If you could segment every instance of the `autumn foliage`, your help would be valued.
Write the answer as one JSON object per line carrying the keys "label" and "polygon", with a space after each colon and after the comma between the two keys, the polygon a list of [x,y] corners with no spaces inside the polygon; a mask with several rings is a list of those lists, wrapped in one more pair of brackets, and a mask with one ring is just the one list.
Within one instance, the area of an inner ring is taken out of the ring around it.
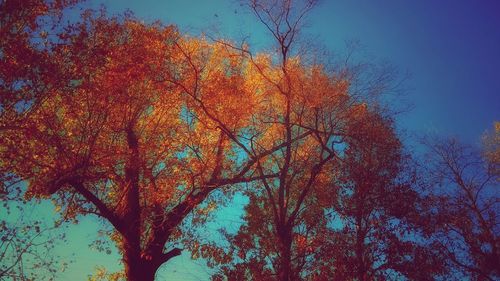
{"label": "autumn foliage", "polygon": [[[294,6],[292,1],[249,1],[249,6],[276,41],[276,53],[253,53],[247,45],[238,45],[228,40],[214,40],[182,34],[175,26],[167,26],[159,22],[146,24],[128,14],[112,18],[104,11],[83,13],[79,21],[63,26],[58,24],[58,15],[74,1],[25,1],[27,6],[20,8],[11,1],[3,1],[2,6],[0,137],[0,171],[5,183],[14,178],[27,182],[26,198],[52,198],[65,219],[75,221],[81,215],[96,215],[114,227],[110,237],[123,255],[124,273],[128,280],[153,280],[159,267],[182,252],[173,244],[186,234],[179,226],[215,192],[242,192],[249,198],[244,217],[245,221],[236,234],[224,234],[232,246],[228,248],[192,243],[185,246],[219,269],[213,280],[384,280],[398,278],[429,280],[448,273],[444,261],[451,257],[437,254],[425,240],[440,241],[438,235],[448,235],[451,215],[442,217],[438,234],[429,229],[424,216],[432,213],[417,185],[416,172],[394,127],[393,116],[358,87],[360,75],[347,66],[334,69],[306,60],[295,48],[303,18],[317,1],[304,1]],[[478,230],[481,234],[481,243],[492,245],[493,253],[478,250],[482,260],[477,262],[482,277],[499,273],[484,260],[489,257],[498,259],[496,227],[486,223],[490,216],[478,213],[477,206],[469,211],[480,221],[473,231],[462,236],[468,242]],[[385,89],[384,81],[374,80],[377,91]],[[39,20],[55,17],[53,27]],[[488,152],[488,159],[494,159],[494,152]]]}

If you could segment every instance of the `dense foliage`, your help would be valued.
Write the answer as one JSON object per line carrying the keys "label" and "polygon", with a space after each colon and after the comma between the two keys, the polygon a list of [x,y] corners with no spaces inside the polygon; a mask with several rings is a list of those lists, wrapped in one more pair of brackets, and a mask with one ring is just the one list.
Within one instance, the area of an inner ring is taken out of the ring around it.
{"label": "dense foliage", "polygon": [[[112,18],[104,12],[85,11],[77,21],[63,25],[59,20],[64,9],[79,1],[1,1],[1,30],[0,170],[3,194],[16,194],[14,182],[27,183],[25,198],[52,198],[66,221],[88,214],[99,216],[113,227],[110,236],[123,256],[124,274],[128,280],[153,280],[159,267],[181,253],[173,241],[196,239],[180,227],[188,218],[215,210],[209,194],[242,191],[249,199],[241,228],[234,235],[223,231],[231,246],[226,248],[191,240],[186,247],[219,269],[213,280],[428,280],[465,275],[481,280],[497,278],[499,273],[498,198],[493,188],[498,169],[484,169],[482,158],[474,159],[474,167],[460,154],[465,151],[455,144],[433,144],[432,181],[422,183],[417,166],[406,152],[393,124],[393,117],[376,97],[389,87],[388,75],[363,76],[362,68],[334,67],[311,62],[296,45],[303,19],[317,1],[253,1],[247,3],[275,40],[275,52],[253,54],[248,46],[225,40],[214,40],[182,34],[175,26],[166,26],[158,22],[147,24],[128,14]],[[497,136],[485,137],[485,157],[491,167],[498,167]],[[437,190],[438,183],[455,186],[457,191],[451,194]],[[189,227],[196,227],[205,220],[193,221]]]}

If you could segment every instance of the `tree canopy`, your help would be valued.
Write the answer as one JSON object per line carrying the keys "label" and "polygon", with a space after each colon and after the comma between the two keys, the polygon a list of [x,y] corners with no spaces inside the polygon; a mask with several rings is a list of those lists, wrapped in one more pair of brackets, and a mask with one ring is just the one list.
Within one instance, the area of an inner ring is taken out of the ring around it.
{"label": "tree canopy", "polygon": [[[53,196],[68,219],[83,214],[95,214],[107,220],[115,229],[113,237],[123,254],[127,278],[134,280],[146,278],[151,279],[159,266],[181,252],[178,248],[170,249],[167,242],[176,236],[175,230],[182,220],[214,190],[221,187],[261,179],[286,178],[291,161],[290,155],[285,158],[285,172],[262,167],[276,164],[270,159],[296,146],[305,157],[324,165],[334,152],[328,152],[334,134],[342,134],[341,127],[333,127],[336,121],[344,123],[347,116],[363,109],[350,100],[347,89],[348,81],[343,77],[330,76],[319,67],[302,65],[299,57],[283,60],[283,64],[275,65],[271,57],[265,54],[253,56],[243,50],[236,49],[226,42],[209,43],[206,39],[183,36],[172,26],[142,23],[132,17],[110,18],[105,15],[85,12],[82,21],[69,26],[57,35],[60,41],[47,53],[56,72],[38,77],[30,83],[43,86],[40,101],[23,95],[28,105],[22,112],[30,112],[13,127],[2,129],[2,170],[28,182],[27,196],[42,198]],[[307,189],[320,171],[313,170],[312,175],[302,174],[300,181],[310,178]]]}
{"label": "tree canopy", "polygon": [[[485,135],[484,162],[480,154],[468,155],[456,142],[431,144],[430,170],[420,169],[406,149],[394,124],[394,116],[376,95],[390,89],[391,75],[383,70],[370,78],[361,67],[326,65],[310,59],[315,54],[305,54],[299,40],[305,17],[318,1],[253,1],[244,2],[274,39],[274,51],[253,53],[248,45],[226,40],[184,34],[175,26],[159,22],[145,23],[128,13],[112,17],[104,11],[84,11],[75,22],[61,24],[62,12],[80,1],[22,1],[23,5],[8,1],[1,2],[0,89],[0,171],[3,194],[53,200],[64,220],[76,222],[79,216],[95,215],[112,227],[109,236],[121,253],[126,280],[153,280],[159,267],[181,253],[177,240],[190,241],[184,246],[220,270],[212,276],[213,280],[437,280],[462,274],[481,280],[498,278],[498,198],[494,194],[498,147],[496,134]],[[181,227],[189,216],[201,216],[200,207],[208,214],[215,209],[209,200],[213,192],[228,193],[241,192],[250,199],[244,210],[243,223],[236,233],[221,232],[231,246],[204,245]],[[454,193],[440,192],[439,185],[454,187]],[[18,182],[26,183],[25,190],[19,187]]]}

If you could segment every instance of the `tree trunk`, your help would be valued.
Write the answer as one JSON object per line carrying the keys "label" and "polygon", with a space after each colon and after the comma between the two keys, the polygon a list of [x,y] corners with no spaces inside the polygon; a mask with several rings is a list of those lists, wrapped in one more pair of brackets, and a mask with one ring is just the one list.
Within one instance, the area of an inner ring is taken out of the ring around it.
{"label": "tree trunk", "polygon": [[356,235],[356,244],[355,249],[357,264],[356,269],[358,281],[364,281],[366,280],[367,270],[365,266],[364,255],[364,249],[365,245],[364,243],[365,239],[365,235],[364,230],[362,224],[361,217],[358,217],[357,221],[358,223],[358,229]]}
{"label": "tree trunk", "polygon": [[130,251],[126,250],[124,254],[123,260],[125,268],[125,272],[126,280],[131,281],[154,281],[156,271],[158,267],[154,265],[152,261],[142,258],[138,252],[134,251]]}
{"label": "tree trunk", "polygon": [[281,233],[279,237],[280,241],[280,262],[279,281],[292,281],[291,254],[291,232],[287,229]]}
{"label": "tree trunk", "polygon": [[146,264],[140,262],[138,263],[133,263],[125,264],[125,272],[126,280],[131,281],[154,281],[155,277],[156,269],[155,269],[151,267]]}
{"label": "tree trunk", "polygon": [[123,243],[123,261],[125,268],[125,272],[126,280],[131,281],[153,281],[157,270],[165,263],[177,256],[181,255],[182,250],[178,248],[174,248],[167,252],[163,253],[161,244],[157,244],[156,246],[148,247],[149,250],[141,251],[140,244],[134,243],[138,241],[133,239],[131,240],[125,237]]}

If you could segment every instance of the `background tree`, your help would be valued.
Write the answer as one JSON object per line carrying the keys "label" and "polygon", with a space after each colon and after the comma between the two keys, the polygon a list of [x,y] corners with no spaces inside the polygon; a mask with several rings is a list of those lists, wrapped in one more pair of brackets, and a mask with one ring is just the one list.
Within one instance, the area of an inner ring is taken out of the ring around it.
{"label": "background tree", "polygon": [[436,198],[435,204],[431,210],[435,211],[434,219],[430,224],[435,226],[435,242],[451,267],[455,268],[455,275],[461,273],[475,280],[496,280],[500,275],[499,271],[500,265],[499,210],[498,183],[495,179],[495,175],[487,162],[481,156],[480,152],[472,147],[462,144],[457,139],[438,139],[433,141],[427,141],[429,152],[427,158],[429,173],[434,183],[435,188],[433,194]]}
{"label": "background tree", "polygon": [[[402,280],[433,280],[447,271],[439,257],[428,244],[421,241],[430,235],[419,224],[426,219],[419,214],[427,208],[416,190],[414,175],[395,132],[390,119],[386,119],[376,112],[367,113],[358,119],[353,118],[346,129],[350,137],[345,140],[346,146],[338,158],[325,168],[324,177],[316,181],[305,198],[291,231],[292,242],[290,249],[291,273],[290,280]],[[273,205],[267,191],[255,187],[246,192],[251,200],[245,209],[245,222],[236,235],[225,234],[231,243],[227,253],[230,263],[223,256],[219,273],[214,276],[215,280],[278,280],[282,253],[276,229],[273,208],[279,208]],[[309,168],[305,164],[297,170],[303,170]]]}
{"label": "background tree", "polygon": [[[300,223],[304,204],[316,181],[323,176],[322,171],[325,165],[335,157],[334,144],[340,140],[334,138],[341,136],[342,124],[350,111],[358,109],[352,105],[346,89],[348,82],[340,75],[334,77],[325,73],[320,66],[306,66],[296,54],[295,45],[304,16],[315,5],[316,1],[299,2],[285,1],[280,2],[250,1],[248,5],[274,38],[276,45],[276,55],[268,59],[270,67],[263,66],[247,52],[257,69],[256,78],[264,82],[263,92],[274,102],[259,118],[268,124],[272,124],[271,131],[272,140],[288,144],[279,151],[278,156],[259,162],[257,166],[261,176],[268,174],[278,174],[275,180],[264,180],[260,183],[264,189],[261,196],[250,196],[254,200],[264,200],[266,211],[270,212],[268,220],[272,222],[264,231],[260,247],[265,247],[273,243],[268,261],[263,260],[261,256],[248,257],[248,259],[257,259],[258,264],[268,268],[267,277],[282,280],[293,280],[299,278],[300,270],[293,261],[297,236],[294,230]],[[240,258],[246,259],[246,249],[241,249]],[[259,208],[259,203],[250,203],[250,208]],[[263,148],[252,144],[254,150]],[[251,230],[256,230],[257,226],[251,226]]]}
{"label": "background tree", "polygon": [[[81,1],[24,1],[0,1],[0,131],[14,129],[27,117],[43,98],[43,89],[53,86],[48,84],[37,84],[41,77],[46,77],[56,75],[54,64],[50,60],[50,54],[54,45],[57,40],[53,37],[55,28],[59,25],[64,12]],[[0,160],[0,200],[2,204],[2,217],[0,221],[1,234],[0,251],[0,279],[10,278],[16,280],[53,279],[55,275],[68,261],[56,261],[57,257],[52,251],[57,241],[64,240],[64,233],[59,230],[48,222],[31,216],[31,211],[34,207],[33,201],[25,200],[19,196],[23,189],[18,178],[3,167],[9,160],[2,158]]]}
{"label": "background tree", "polygon": [[421,213],[426,207],[418,189],[416,175],[410,157],[406,154],[393,126],[393,121],[377,112],[374,112],[350,125],[351,137],[348,142],[337,175],[332,182],[332,198],[330,227],[324,237],[324,243],[321,247],[315,280],[431,280],[445,271],[437,257],[424,241],[427,235],[419,225],[422,220]]}

